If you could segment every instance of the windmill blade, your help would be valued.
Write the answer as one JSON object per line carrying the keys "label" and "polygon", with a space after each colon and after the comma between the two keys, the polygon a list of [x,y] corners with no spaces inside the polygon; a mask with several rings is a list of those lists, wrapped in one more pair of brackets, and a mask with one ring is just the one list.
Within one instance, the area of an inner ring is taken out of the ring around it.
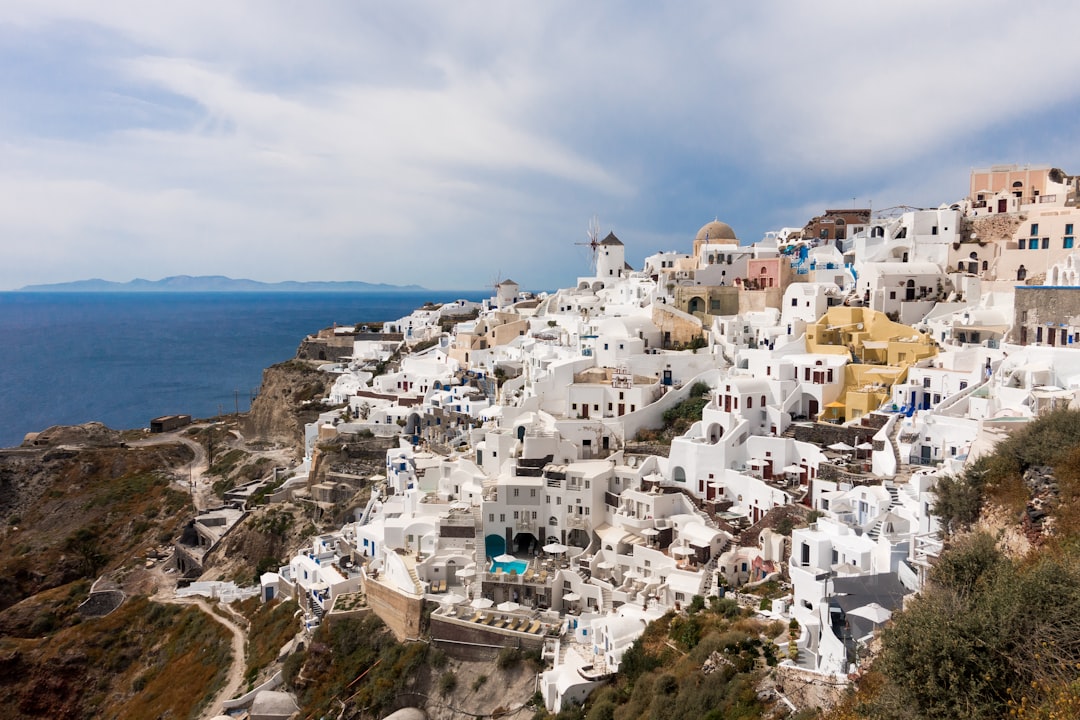
{"label": "windmill blade", "polygon": [[574,243],[577,245],[589,247],[590,257],[590,265],[591,269],[595,270],[597,262],[598,250],[600,243],[600,225],[598,217],[595,214],[588,223],[586,232],[587,242],[582,242]]}

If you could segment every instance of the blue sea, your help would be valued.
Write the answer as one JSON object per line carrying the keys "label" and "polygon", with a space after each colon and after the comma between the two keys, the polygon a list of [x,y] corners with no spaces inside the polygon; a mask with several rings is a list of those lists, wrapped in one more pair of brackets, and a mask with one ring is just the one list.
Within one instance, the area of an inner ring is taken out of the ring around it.
{"label": "blue sea", "polygon": [[19,445],[27,433],[58,424],[74,424],[97,420],[117,429],[146,427],[153,417],[177,412],[203,418],[249,408],[265,367],[291,358],[304,337],[322,328],[363,322],[396,320],[427,302],[447,302],[460,298],[479,300],[489,294],[482,291],[404,291],[353,293],[0,293],[0,447]]}

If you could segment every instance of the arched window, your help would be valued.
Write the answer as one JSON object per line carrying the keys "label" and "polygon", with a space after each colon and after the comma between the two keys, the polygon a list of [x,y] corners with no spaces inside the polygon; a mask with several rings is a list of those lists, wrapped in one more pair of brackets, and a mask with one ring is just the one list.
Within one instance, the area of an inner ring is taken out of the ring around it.
{"label": "arched window", "polygon": [[686,474],[684,469],[680,466],[676,466],[673,470],[672,477],[673,481],[678,482],[686,482]]}

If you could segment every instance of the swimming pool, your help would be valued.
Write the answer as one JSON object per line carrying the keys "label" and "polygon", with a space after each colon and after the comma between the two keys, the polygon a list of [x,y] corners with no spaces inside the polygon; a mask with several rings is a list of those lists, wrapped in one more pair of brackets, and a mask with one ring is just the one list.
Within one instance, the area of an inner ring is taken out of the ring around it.
{"label": "swimming pool", "polygon": [[493,561],[490,571],[492,573],[496,573],[500,567],[504,573],[509,573],[513,570],[518,575],[523,575],[528,567],[528,563],[525,561],[520,561],[506,562],[502,563]]}

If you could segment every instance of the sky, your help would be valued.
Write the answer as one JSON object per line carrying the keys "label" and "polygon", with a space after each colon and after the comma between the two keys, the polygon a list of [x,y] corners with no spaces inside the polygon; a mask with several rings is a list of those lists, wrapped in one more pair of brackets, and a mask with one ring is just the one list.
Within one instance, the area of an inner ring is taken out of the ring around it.
{"label": "sky", "polygon": [[938,206],[964,197],[971,168],[1000,164],[1047,164],[1080,174],[1080,56],[1078,3],[932,2],[599,2],[279,2],[268,0],[166,3],[110,0],[5,0],[0,6],[0,289],[97,277],[118,281],[179,275],[224,275],[262,280],[351,280],[421,285],[433,289],[477,289],[510,277],[532,291],[564,287],[590,272],[586,232],[591,218],[623,240],[631,266],[657,251],[688,251],[699,227],[717,218],[730,224],[744,244],[835,207]]}

